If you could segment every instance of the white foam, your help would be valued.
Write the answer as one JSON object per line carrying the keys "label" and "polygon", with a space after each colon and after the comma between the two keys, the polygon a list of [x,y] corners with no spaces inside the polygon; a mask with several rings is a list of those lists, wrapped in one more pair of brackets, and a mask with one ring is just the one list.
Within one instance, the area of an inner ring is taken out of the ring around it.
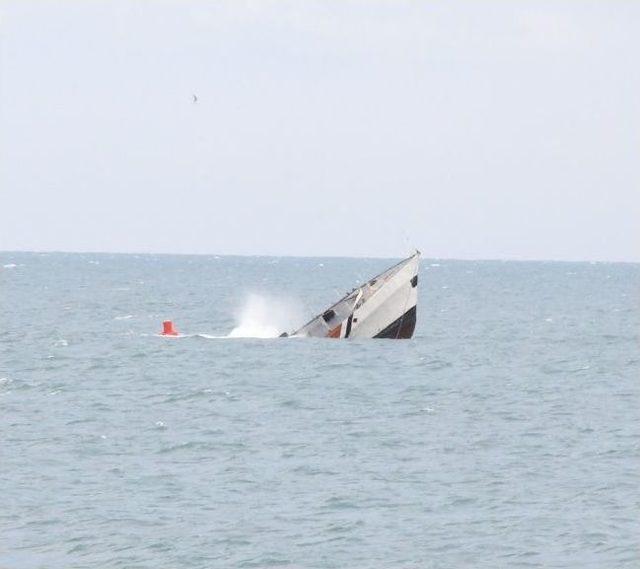
{"label": "white foam", "polygon": [[8,263],[3,265],[3,268],[13,268],[17,267],[17,264],[12,263]]}
{"label": "white foam", "polygon": [[227,336],[231,338],[276,338],[283,332],[288,332],[296,328],[299,323],[303,320],[301,308],[296,301],[273,298],[254,293],[249,295],[237,316],[237,324]]}
{"label": "white foam", "polygon": [[198,334],[194,334],[193,336],[195,337],[199,337],[205,339],[225,339],[229,337],[229,336],[214,335],[202,333]]}
{"label": "white foam", "polygon": [[127,315],[114,317],[114,320],[127,320],[133,318],[133,315],[129,314]]}
{"label": "white foam", "polygon": [[[236,313],[236,326],[226,335],[217,335],[205,333],[198,333],[171,335],[165,335],[161,333],[151,334],[140,334],[144,336],[152,336],[173,339],[183,338],[222,339],[245,338],[277,338],[284,332],[290,332],[298,327],[304,320],[305,315],[300,303],[290,299],[275,298],[253,293],[248,295],[241,308]],[[132,317],[132,315],[114,317],[115,320],[124,320]]]}

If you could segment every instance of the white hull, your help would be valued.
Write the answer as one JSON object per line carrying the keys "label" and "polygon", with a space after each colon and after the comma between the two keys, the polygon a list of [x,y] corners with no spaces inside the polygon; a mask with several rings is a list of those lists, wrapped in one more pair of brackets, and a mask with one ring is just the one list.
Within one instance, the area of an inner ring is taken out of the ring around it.
{"label": "white hull", "polygon": [[384,338],[403,339],[412,337],[415,328],[416,316],[419,252],[387,270],[356,289],[294,333],[295,336],[344,338]]}

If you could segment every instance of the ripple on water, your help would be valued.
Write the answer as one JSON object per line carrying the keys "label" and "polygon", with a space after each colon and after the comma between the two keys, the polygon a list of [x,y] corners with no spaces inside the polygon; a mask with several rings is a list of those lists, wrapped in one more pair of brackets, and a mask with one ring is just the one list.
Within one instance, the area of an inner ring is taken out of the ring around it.
{"label": "ripple on water", "polygon": [[423,274],[417,335],[411,342],[233,341],[192,337],[170,343],[154,336],[163,318],[174,318],[184,331],[226,335],[232,328],[240,288],[271,286],[274,291],[293,290],[313,309],[326,302],[326,281],[349,288],[355,274],[374,274],[386,261],[323,259],[322,281],[306,278],[317,268],[318,260],[281,259],[273,266],[263,259],[208,258],[101,256],[98,270],[83,256],[28,256],[28,281],[17,268],[2,284],[11,303],[0,338],[0,412],[2,497],[0,567],[7,569],[90,567],[109,569],[175,567],[191,568],[288,566],[309,569],[396,567],[637,567],[640,431],[637,338],[639,268],[633,266],[565,265],[530,263],[448,262]]}

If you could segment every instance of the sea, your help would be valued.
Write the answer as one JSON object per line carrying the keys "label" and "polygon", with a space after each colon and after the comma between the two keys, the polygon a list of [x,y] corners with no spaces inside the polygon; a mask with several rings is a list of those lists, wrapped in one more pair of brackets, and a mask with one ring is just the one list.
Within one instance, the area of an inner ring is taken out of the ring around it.
{"label": "sea", "polygon": [[[256,568],[275,567],[331,569],[400,568],[640,568],[640,264],[597,263],[421,260],[417,330],[412,340],[346,340],[278,338],[398,259],[302,258],[39,253],[0,253],[0,569]],[[162,320],[172,320],[182,336],[161,338]]]}

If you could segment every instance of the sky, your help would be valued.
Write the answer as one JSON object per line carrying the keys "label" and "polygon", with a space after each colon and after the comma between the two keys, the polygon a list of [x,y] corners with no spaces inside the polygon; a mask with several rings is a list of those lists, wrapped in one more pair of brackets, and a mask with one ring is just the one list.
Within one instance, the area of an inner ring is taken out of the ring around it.
{"label": "sky", "polygon": [[121,1],[0,1],[0,250],[81,251],[270,255],[400,257],[416,246],[428,257],[472,259],[522,259],[640,261],[640,1],[405,1],[401,0]]}

